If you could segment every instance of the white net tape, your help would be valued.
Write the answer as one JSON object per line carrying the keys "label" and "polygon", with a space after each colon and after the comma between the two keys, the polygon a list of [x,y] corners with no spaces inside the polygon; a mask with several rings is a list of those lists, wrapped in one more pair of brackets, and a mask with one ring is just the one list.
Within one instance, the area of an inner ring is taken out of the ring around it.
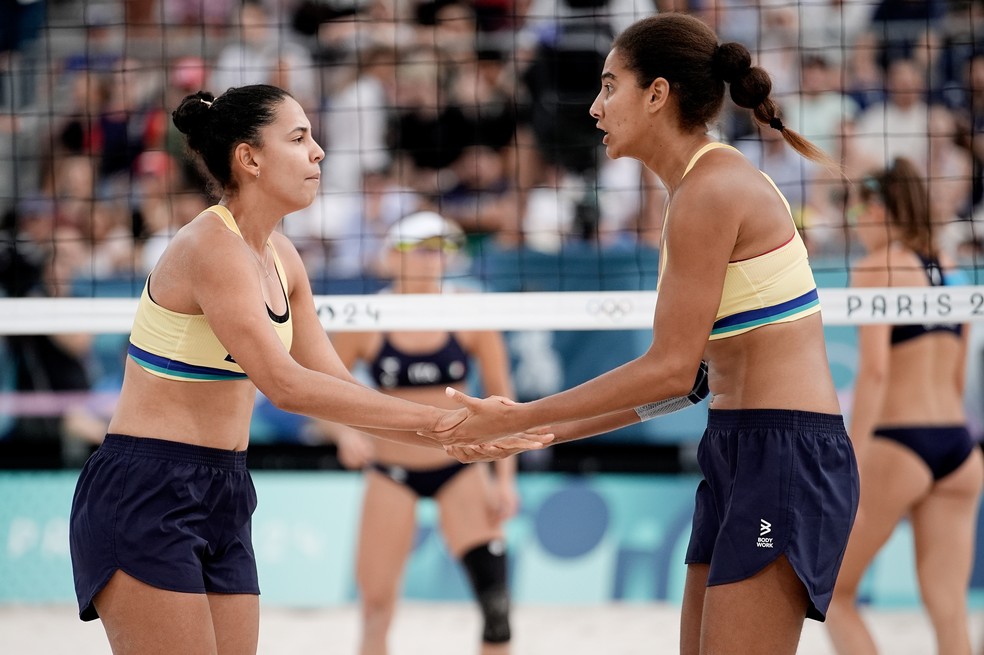
{"label": "white net tape", "polygon": [[[653,291],[460,293],[439,295],[351,295],[315,297],[317,311],[326,330],[334,332],[372,330],[602,330],[647,329],[652,326],[656,297]],[[819,293],[825,325],[846,325],[881,323],[959,323],[984,319],[984,286],[949,286],[943,287],[843,288],[820,288]],[[18,299],[0,298],[0,335],[77,333],[129,333],[137,303],[137,299],[95,298],[36,298]]]}

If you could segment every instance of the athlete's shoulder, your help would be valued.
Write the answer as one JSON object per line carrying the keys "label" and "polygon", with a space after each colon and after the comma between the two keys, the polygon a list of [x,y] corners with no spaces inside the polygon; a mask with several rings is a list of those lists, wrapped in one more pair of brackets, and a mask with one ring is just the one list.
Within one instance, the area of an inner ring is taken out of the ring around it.
{"label": "athlete's shoulder", "polygon": [[732,148],[715,148],[707,152],[698,160],[684,178],[680,186],[680,193],[697,201],[728,204],[738,197],[753,189],[764,180],[760,171],[740,152]]}
{"label": "athlete's shoulder", "polygon": [[851,287],[881,287],[889,285],[890,271],[889,259],[892,254],[886,249],[883,248],[864,254],[851,265],[849,275]]}
{"label": "athlete's shoulder", "polygon": [[[168,247],[173,250],[178,249],[184,250],[192,254],[216,255],[221,254],[221,249],[235,247],[236,241],[239,237],[227,227],[218,215],[205,209],[176,231]],[[220,252],[214,252],[213,249],[220,249]]]}

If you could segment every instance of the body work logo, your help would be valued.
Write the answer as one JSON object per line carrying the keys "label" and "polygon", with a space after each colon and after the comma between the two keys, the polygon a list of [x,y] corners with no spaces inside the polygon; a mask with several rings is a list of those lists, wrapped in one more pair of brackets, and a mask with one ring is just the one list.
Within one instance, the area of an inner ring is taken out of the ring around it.
{"label": "body work logo", "polygon": [[772,530],[772,524],[768,521],[764,519],[760,519],[759,534],[757,541],[757,547],[762,548],[773,548],[773,538],[768,536]]}

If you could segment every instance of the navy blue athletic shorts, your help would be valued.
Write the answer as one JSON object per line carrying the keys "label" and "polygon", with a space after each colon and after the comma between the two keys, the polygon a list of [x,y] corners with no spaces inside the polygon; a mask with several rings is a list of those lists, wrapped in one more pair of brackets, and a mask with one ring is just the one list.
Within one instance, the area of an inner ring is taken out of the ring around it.
{"label": "navy blue athletic shorts", "polygon": [[110,434],[83,467],[75,490],[70,519],[70,548],[80,615],[85,622],[99,617],[91,601],[118,569],[151,586],[171,591],[197,593],[259,594],[257,572],[251,537],[251,516],[256,506],[256,494],[246,464],[246,451],[230,451],[163,440]]}
{"label": "navy blue athletic shorts", "polygon": [[685,562],[710,564],[708,586],[737,582],[753,575],[784,554],[809,593],[810,605],[806,616],[823,622],[857,510],[859,497],[859,479],[854,452],[841,415],[784,410],[709,410],[708,425],[698,447],[698,462],[704,477],[697,490],[692,532]]}

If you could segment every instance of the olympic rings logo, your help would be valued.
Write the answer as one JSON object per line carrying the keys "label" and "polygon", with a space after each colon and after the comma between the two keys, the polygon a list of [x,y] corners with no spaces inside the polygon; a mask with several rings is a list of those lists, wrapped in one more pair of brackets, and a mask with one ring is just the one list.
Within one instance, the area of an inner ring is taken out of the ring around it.
{"label": "olympic rings logo", "polygon": [[607,317],[613,321],[618,322],[630,315],[634,309],[634,305],[630,299],[617,299],[607,298],[605,299],[593,299],[588,301],[586,309],[587,313],[591,316]]}

